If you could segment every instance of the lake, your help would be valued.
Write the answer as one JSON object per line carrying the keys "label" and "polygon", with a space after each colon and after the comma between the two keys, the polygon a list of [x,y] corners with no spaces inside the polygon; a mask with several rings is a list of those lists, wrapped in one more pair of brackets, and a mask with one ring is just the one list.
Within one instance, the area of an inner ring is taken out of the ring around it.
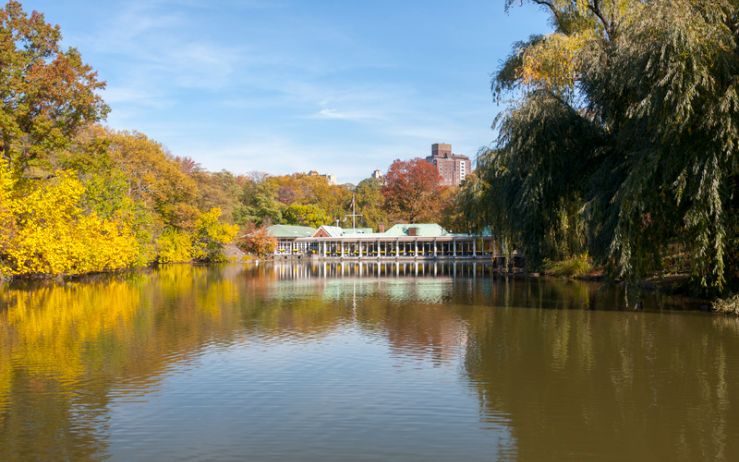
{"label": "lake", "polygon": [[493,274],[485,264],[390,264],[218,266],[175,265],[138,273],[86,278],[65,283],[29,282],[0,286],[0,461],[138,461],[377,461],[606,460],[739,461],[739,319],[685,309],[684,300],[641,293],[643,310],[622,309],[635,296],[610,285],[559,280],[505,278]]}

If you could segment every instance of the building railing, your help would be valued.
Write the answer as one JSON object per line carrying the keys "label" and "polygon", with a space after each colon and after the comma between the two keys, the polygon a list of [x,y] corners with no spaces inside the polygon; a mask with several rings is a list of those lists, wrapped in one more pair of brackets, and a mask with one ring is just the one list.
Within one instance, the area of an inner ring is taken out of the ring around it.
{"label": "building railing", "polygon": [[286,256],[307,257],[318,259],[397,259],[482,258],[489,259],[503,254],[494,238],[486,236],[447,236],[439,237],[405,236],[392,238],[354,237],[328,238],[299,238],[291,240],[282,239],[278,241],[276,255]]}

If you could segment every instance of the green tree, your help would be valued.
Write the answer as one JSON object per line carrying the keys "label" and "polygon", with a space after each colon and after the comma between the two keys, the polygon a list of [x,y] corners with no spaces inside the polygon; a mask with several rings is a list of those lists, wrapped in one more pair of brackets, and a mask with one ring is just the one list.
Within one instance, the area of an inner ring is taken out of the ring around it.
{"label": "green tree", "polygon": [[356,204],[358,212],[366,225],[374,229],[378,229],[380,225],[387,226],[390,224],[388,214],[385,205],[385,198],[382,192],[382,183],[379,179],[373,178],[368,178],[359,182],[355,190]]}
{"label": "green tree", "polygon": [[319,206],[311,204],[308,205],[292,204],[285,209],[283,216],[285,223],[289,224],[309,226],[316,228],[331,222],[331,217],[322,209]]}
{"label": "green tree", "polygon": [[97,92],[104,87],[104,83],[98,80],[96,72],[89,66],[84,64],[78,51],[73,48],[65,50],[61,47],[61,33],[59,27],[46,23],[43,15],[37,12],[27,15],[19,2],[10,0],[0,11],[0,94],[2,98],[0,113],[0,151],[16,172],[26,172],[29,167],[41,167],[48,171],[47,155],[67,146],[75,134],[81,127],[104,118],[109,109]]}
{"label": "green tree", "polygon": [[616,277],[640,277],[663,269],[668,256],[681,260],[698,282],[718,288],[737,281],[737,203],[739,96],[737,82],[739,63],[737,2],[732,0],[698,0],[532,1],[549,11],[555,32],[519,43],[493,80],[493,90],[498,98],[507,92],[517,96],[510,108],[498,118],[499,137],[494,150],[477,161],[481,179],[486,186],[480,204],[497,231],[520,245],[534,264],[587,250]]}
{"label": "green tree", "polygon": [[277,199],[277,189],[274,184],[265,180],[256,181],[248,180],[245,184],[243,188],[241,205],[236,213],[237,217],[236,223],[245,224],[251,223],[259,226],[282,222],[282,215],[284,207]]}

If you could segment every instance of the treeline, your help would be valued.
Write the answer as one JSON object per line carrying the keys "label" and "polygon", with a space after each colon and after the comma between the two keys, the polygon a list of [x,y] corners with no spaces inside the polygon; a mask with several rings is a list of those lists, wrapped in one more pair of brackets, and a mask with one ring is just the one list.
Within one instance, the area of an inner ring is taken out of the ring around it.
{"label": "treeline", "polygon": [[83,129],[62,151],[45,151],[25,166],[0,158],[0,274],[6,276],[29,275],[71,275],[143,266],[155,262],[213,261],[223,259],[222,246],[234,238],[238,227],[221,219],[221,210],[217,207],[218,195],[212,193],[214,183],[229,184],[219,175],[195,170],[187,172],[179,160],[167,154],[160,145],[140,134],[114,132],[95,125]]}
{"label": "treeline", "polygon": [[282,176],[272,176],[253,174],[243,179],[244,186],[240,205],[234,209],[234,218],[237,223],[263,225],[277,223],[301,225],[316,227],[328,224],[338,224],[344,227],[351,227],[352,200],[357,214],[356,225],[375,229],[401,222],[434,222],[453,227],[457,224],[451,207],[458,188],[442,187],[435,167],[421,158],[406,161],[396,160],[383,178],[367,178],[354,185],[330,185],[323,176],[300,173]]}
{"label": "treeline", "polygon": [[531,268],[544,268],[553,261],[586,258],[603,267],[615,278],[634,279],[669,273],[689,274],[696,285],[715,292],[736,290],[739,282],[739,215],[738,211],[739,145],[739,3],[735,0],[632,0],[612,1],[533,1],[548,12],[555,32],[517,43],[491,83],[496,98],[511,98],[510,107],[495,121],[500,134],[494,146],[479,156],[476,178],[466,183],[457,200],[465,218],[474,228],[492,224],[500,237],[523,251]]}

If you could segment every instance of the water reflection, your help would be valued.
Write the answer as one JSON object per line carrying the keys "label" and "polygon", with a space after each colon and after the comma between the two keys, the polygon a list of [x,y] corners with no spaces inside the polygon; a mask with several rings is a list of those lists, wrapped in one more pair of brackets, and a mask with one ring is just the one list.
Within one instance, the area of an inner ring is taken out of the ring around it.
{"label": "water reflection", "polygon": [[653,296],[645,314],[617,310],[624,299],[617,289],[597,284],[506,279],[484,264],[390,263],[198,267],[177,265],[146,273],[57,284],[50,283],[7,286],[0,289],[0,460],[192,459],[315,460],[377,460],[400,457],[407,460],[592,459],[739,460],[739,414],[735,411],[739,380],[739,320],[696,313],[658,313],[676,301]]}
{"label": "water reflection", "polygon": [[496,268],[490,263],[475,262],[437,261],[432,262],[426,261],[405,262],[395,261],[383,261],[379,261],[318,262],[306,264],[275,263],[260,267],[260,274],[273,273],[278,279],[304,279],[334,277],[344,278],[349,277],[469,277],[482,277],[495,275]]}

